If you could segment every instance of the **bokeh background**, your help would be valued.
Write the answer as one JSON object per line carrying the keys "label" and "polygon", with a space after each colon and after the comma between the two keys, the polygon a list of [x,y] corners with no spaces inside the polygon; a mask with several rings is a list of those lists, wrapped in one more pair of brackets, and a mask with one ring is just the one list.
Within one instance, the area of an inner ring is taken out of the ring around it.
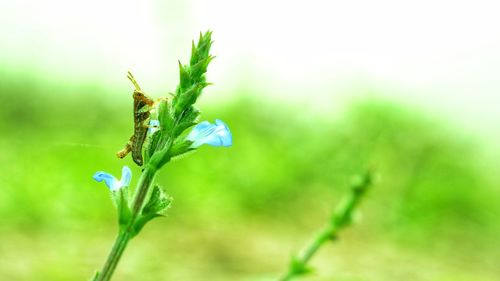
{"label": "bokeh background", "polygon": [[[186,61],[190,53],[190,41],[207,29],[214,31],[213,53],[217,56],[209,68],[208,79],[213,83],[198,102],[205,120],[223,119],[230,125],[235,143],[230,149],[205,147],[166,166],[158,180],[175,199],[167,218],[151,222],[129,246],[117,270],[114,280],[274,280],[286,269],[289,259],[325,222],[333,208],[347,190],[353,176],[375,166],[379,177],[356,216],[356,223],[340,235],[340,240],[324,247],[312,262],[315,272],[302,280],[332,280],[343,281],[386,280],[493,281],[500,277],[500,192],[499,188],[500,46],[498,7],[495,1],[193,1],[60,1],[1,0],[0,25],[0,280],[86,280],[102,265],[116,234],[115,212],[106,187],[91,180],[94,172],[102,169],[118,175],[123,165],[135,166],[130,159],[120,160],[113,154],[124,145],[132,131],[131,86],[125,75],[130,69],[148,94],[156,99],[174,91],[177,81],[177,60]],[[135,181],[141,169],[134,167]]]}

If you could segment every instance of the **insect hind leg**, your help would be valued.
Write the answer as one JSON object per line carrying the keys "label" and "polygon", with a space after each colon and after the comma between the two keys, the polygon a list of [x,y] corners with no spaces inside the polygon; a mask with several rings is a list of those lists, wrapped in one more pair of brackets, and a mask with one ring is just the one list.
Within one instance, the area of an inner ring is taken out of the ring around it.
{"label": "insect hind leg", "polygon": [[134,137],[133,135],[130,140],[127,143],[124,148],[116,153],[116,154],[118,158],[122,159],[129,154],[132,150],[132,141]]}

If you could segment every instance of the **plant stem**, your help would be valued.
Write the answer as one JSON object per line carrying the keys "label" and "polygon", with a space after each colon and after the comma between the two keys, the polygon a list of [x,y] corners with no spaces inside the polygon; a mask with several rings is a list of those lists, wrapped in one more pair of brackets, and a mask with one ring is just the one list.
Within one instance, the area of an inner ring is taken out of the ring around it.
{"label": "plant stem", "polygon": [[111,277],[124,251],[128,243],[131,238],[128,232],[123,231],[118,234],[112,249],[105,263],[101,272],[96,280],[100,281],[109,280]]}
{"label": "plant stem", "polygon": [[372,176],[370,172],[368,172],[363,176],[362,180],[352,185],[348,194],[339,205],[333,214],[329,222],[322,230],[317,233],[315,237],[300,253],[292,262],[287,272],[278,280],[283,281],[288,281],[307,272],[307,264],[310,260],[325,243],[335,239],[340,230],[351,222],[352,213],[369,187],[372,183]]}
{"label": "plant stem", "polygon": [[143,171],[139,180],[138,185],[135,192],[133,203],[131,225],[137,216],[140,212],[142,208],[147,194],[151,186],[157,171],[156,167],[151,165],[147,165]]}
{"label": "plant stem", "polygon": [[157,171],[157,167],[147,164],[138,182],[134,197],[131,217],[128,224],[120,230],[106,261],[101,271],[95,280],[96,281],[108,281],[110,280],[119,261],[128,243],[133,236],[134,232],[134,224],[141,211],[150,188]]}

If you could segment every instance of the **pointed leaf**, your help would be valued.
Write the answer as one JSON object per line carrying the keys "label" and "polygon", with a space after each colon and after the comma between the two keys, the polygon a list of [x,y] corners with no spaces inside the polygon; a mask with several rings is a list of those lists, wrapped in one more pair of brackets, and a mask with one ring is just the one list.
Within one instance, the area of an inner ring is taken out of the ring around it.
{"label": "pointed leaf", "polygon": [[170,132],[173,127],[175,122],[173,117],[170,111],[170,106],[169,108],[168,100],[165,99],[160,102],[159,106],[158,115],[158,119],[160,123],[161,130],[168,132]]}
{"label": "pointed leaf", "polygon": [[207,71],[208,66],[211,61],[212,61],[214,57],[213,56],[209,56],[199,61],[195,64],[191,66],[190,70],[191,76],[192,79],[196,81],[200,81],[202,77]]}
{"label": "pointed leaf", "polygon": [[199,111],[192,106],[190,106],[182,115],[180,119],[179,123],[175,128],[172,133],[172,138],[176,138],[180,135],[187,129],[195,125],[199,115]]}
{"label": "pointed leaf", "polygon": [[158,186],[156,185],[153,189],[150,197],[149,200],[144,207],[142,211],[143,214],[153,214],[164,215],[164,212],[169,208],[172,201],[172,198],[167,194]]}
{"label": "pointed leaf", "polygon": [[129,204],[128,191],[128,186],[126,186],[116,191],[112,191],[112,197],[118,212],[118,222],[121,228],[127,225],[131,218],[131,211],[128,204]]}
{"label": "pointed leaf", "polygon": [[134,231],[133,235],[135,236],[140,232],[147,222],[157,217],[164,216],[166,211],[170,206],[173,198],[166,194],[159,186],[155,186],[150,196],[149,200],[144,207],[142,211],[140,216],[139,216],[134,224]]}
{"label": "pointed leaf", "polygon": [[170,153],[170,157],[176,157],[186,153],[190,151],[194,150],[191,146],[193,142],[188,140],[181,140],[183,141],[176,142],[172,147]]}
{"label": "pointed leaf", "polygon": [[163,135],[162,131],[156,131],[149,137],[149,141],[147,142],[145,152],[146,150],[145,157],[145,162],[148,163],[151,157],[154,153],[156,150]]}
{"label": "pointed leaf", "polygon": [[187,66],[183,66],[181,62],[180,61],[178,62],[179,66],[179,85],[180,89],[184,89],[188,88],[191,83],[191,76],[188,70],[188,68]]}

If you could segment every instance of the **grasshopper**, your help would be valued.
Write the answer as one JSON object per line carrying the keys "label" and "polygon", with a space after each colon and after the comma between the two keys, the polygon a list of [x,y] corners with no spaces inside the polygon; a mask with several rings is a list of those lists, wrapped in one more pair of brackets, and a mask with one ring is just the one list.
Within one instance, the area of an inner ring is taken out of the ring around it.
{"label": "grasshopper", "polygon": [[155,102],[144,94],[131,72],[128,72],[127,78],[131,81],[135,88],[133,94],[133,105],[134,127],[134,132],[123,149],[117,152],[117,156],[120,158],[124,158],[128,153],[132,152],[132,159],[137,165],[142,166],[143,162],[142,148],[147,136],[149,118],[151,114],[151,110],[154,106]]}

